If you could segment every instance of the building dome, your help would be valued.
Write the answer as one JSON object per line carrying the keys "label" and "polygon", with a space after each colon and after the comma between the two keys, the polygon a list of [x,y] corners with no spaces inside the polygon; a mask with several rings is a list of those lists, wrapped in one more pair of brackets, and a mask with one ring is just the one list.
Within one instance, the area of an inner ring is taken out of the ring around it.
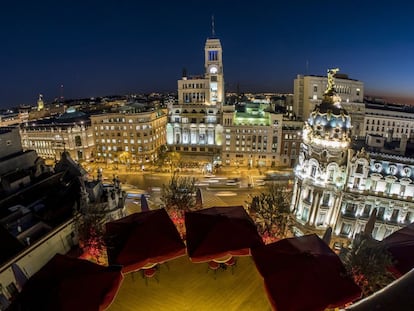
{"label": "building dome", "polygon": [[330,70],[328,73],[328,87],[324,94],[322,102],[312,111],[306,124],[305,123],[304,136],[305,140],[310,140],[325,144],[329,144],[329,142],[348,142],[350,138],[351,119],[348,113],[341,105],[341,98],[336,93],[334,86],[333,77],[337,70]]}
{"label": "building dome", "polygon": [[88,118],[88,115],[82,112],[77,110],[73,107],[69,107],[66,111],[66,112],[61,115],[54,120],[58,123],[70,123],[79,121],[84,120]]}

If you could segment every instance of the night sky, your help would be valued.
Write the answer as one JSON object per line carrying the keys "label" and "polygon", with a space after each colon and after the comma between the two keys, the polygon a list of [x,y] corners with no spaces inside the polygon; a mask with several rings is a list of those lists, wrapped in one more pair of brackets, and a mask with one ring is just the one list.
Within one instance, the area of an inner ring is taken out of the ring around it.
{"label": "night sky", "polygon": [[351,78],[363,81],[368,95],[414,98],[414,6],[407,1],[391,1],[386,4],[376,1],[259,1],[210,0],[206,1],[87,1],[6,1],[0,7],[0,83],[0,108],[23,104],[35,104],[39,92],[49,102],[60,95],[62,83],[64,98],[74,98],[157,91],[175,91],[184,66],[190,74],[203,74],[204,42],[211,34],[211,15],[215,16],[215,31],[223,46],[224,72],[227,91],[235,91],[238,83],[241,92],[293,92],[293,81],[297,74],[325,75],[327,68],[338,67]]}

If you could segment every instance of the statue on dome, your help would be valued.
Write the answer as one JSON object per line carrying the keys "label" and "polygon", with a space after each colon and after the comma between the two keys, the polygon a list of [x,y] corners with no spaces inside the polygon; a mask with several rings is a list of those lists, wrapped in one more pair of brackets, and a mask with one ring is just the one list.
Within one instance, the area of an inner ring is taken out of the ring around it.
{"label": "statue on dome", "polygon": [[335,84],[334,82],[334,78],[335,74],[339,71],[339,68],[336,68],[332,69],[328,69],[327,72],[328,83],[327,90],[326,89],[325,94],[333,93]]}

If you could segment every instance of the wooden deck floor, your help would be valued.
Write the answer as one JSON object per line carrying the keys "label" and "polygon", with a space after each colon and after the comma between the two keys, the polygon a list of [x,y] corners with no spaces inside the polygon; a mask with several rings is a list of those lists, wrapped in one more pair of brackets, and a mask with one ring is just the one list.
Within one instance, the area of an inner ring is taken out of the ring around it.
{"label": "wooden deck floor", "polygon": [[195,311],[237,311],[267,311],[272,310],[264,289],[263,280],[257,270],[251,257],[239,257],[233,275],[231,269],[217,271],[214,279],[214,272],[207,270],[207,263],[191,263],[187,255],[169,262],[167,267],[164,263],[158,272],[159,283],[154,279],[149,279],[147,284],[139,272],[135,273],[133,278],[130,273],[126,275],[116,298],[108,310],[115,311]]}

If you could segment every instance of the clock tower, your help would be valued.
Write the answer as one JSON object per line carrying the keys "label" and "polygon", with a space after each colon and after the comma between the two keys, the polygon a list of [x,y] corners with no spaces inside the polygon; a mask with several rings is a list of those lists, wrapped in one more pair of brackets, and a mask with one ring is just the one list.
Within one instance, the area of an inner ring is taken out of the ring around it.
{"label": "clock tower", "polygon": [[187,75],[187,71],[183,71],[183,76],[178,82],[178,98],[176,102],[172,102],[168,105],[169,115],[169,122],[166,129],[167,135],[167,144],[171,149],[184,155],[190,155],[192,160],[196,161],[195,158],[199,157],[201,161],[210,161],[212,165],[217,164],[216,158],[219,162],[223,140],[223,127],[221,123],[222,113],[222,107],[225,101],[223,70],[222,48],[220,40],[214,36],[214,21],[213,26],[212,36],[207,39],[204,48],[204,72],[200,75]]}
{"label": "clock tower", "polygon": [[[222,47],[219,39],[213,37],[206,39],[205,50],[205,76],[208,81],[208,88],[209,86],[207,102],[211,105],[216,105],[221,107],[224,101],[224,81],[223,72],[222,51]],[[214,36],[214,30],[213,33]]]}

